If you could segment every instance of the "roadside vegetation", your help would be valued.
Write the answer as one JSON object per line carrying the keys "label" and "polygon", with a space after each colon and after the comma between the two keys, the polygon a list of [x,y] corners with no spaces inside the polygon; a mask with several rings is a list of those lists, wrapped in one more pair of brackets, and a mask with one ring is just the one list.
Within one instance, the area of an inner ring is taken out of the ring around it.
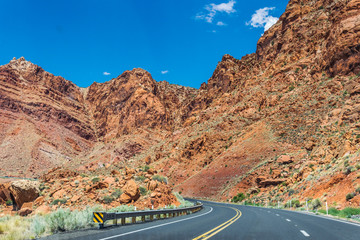
{"label": "roadside vegetation", "polygon": [[[301,211],[305,211],[307,210],[316,214],[327,214],[324,204],[318,198],[314,199],[308,199],[308,203],[306,207],[306,201],[301,202],[297,199],[293,199],[284,203],[281,201],[279,201],[279,205],[277,202],[268,202],[268,204],[264,204],[264,202],[258,199],[249,197],[249,194],[246,195],[242,193],[239,193],[231,199],[231,202],[243,205],[247,205],[254,206],[274,208],[287,209],[292,208],[290,209]],[[343,218],[352,219],[360,222],[360,208],[349,207],[339,210],[334,207],[330,207],[328,210],[328,214],[335,217],[339,218]],[[360,193],[360,188],[359,187],[353,195]],[[351,198],[347,196],[347,200],[352,198],[353,196]]]}
{"label": "roadside vegetation", "polygon": [[[60,208],[55,211],[45,215],[41,215],[39,214],[31,217],[9,216],[0,218],[0,240],[12,240],[31,239],[35,239],[61,232],[70,231],[88,228],[97,226],[92,220],[92,215],[94,211],[105,211],[101,205],[87,208],[81,211],[77,210],[72,211],[66,208]],[[118,207],[105,210],[108,212],[127,212],[134,211],[137,209],[132,205],[122,205]],[[178,193],[174,193],[180,204],[179,208],[194,206],[193,203],[183,199],[183,197]],[[172,209],[177,207],[172,205],[165,208]]]}

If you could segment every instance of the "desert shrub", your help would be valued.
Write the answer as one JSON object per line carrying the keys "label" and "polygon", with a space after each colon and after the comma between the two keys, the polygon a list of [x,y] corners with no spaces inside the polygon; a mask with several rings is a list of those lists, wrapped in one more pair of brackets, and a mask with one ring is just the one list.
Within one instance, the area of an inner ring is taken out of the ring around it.
{"label": "desert shrub", "polygon": [[168,181],[166,177],[165,176],[155,175],[151,178],[154,180],[165,183],[166,185]]}
{"label": "desert shrub", "polygon": [[233,197],[231,201],[235,203],[243,201],[246,197],[245,196],[243,193],[238,193],[237,195]]}
{"label": "desert shrub", "polygon": [[39,190],[42,191],[46,188],[45,184],[43,183],[41,183],[39,187]]}
{"label": "desert shrub", "polygon": [[115,191],[111,193],[111,196],[115,199],[119,198],[122,193],[121,189],[115,189]]}
{"label": "desert shrub", "polygon": [[180,202],[179,208],[181,208],[190,207],[194,205],[193,203],[184,199],[180,194],[180,193],[175,192],[174,194],[179,202]]}
{"label": "desert shrub", "polygon": [[[360,164],[357,164],[356,167],[357,171],[358,170],[360,169]],[[359,136],[360,136],[360,135],[359,134]]]}
{"label": "desert shrub", "polygon": [[104,196],[102,200],[105,204],[108,204],[114,201],[114,197],[110,196]]}
{"label": "desert shrub", "polygon": [[141,181],[142,182],[146,179],[145,176],[138,176],[134,179],[137,181]]}
{"label": "desert shrub", "polygon": [[346,168],[344,172],[345,175],[349,175],[351,172],[355,171],[355,168],[352,166],[350,166]]}
{"label": "desert shrub", "polygon": [[115,208],[113,208],[107,211],[111,212],[130,212],[135,211],[135,207],[131,205],[130,206],[126,205],[121,205]]}
{"label": "desert shrub", "polygon": [[293,195],[295,192],[295,190],[294,189],[290,189],[288,193],[289,196]]}
{"label": "desert shrub", "polygon": [[52,201],[50,205],[58,205],[59,203],[61,204],[59,205],[64,204],[68,201],[65,199],[54,199],[56,200]]}
{"label": "desert shrub", "polygon": [[100,178],[96,177],[91,180],[94,184],[95,183],[100,181]]}
{"label": "desert shrub", "polygon": [[354,193],[348,193],[346,196],[346,201],[348,201],[352,199],[353,197],[354,199]]}
{"label": "desert shrub", "polygon": [[352,218],[350,217],[353,215],[359,215],[360,213],[360,208],[353,208],[347,207],[349,208],[346,208],[340,211],[341,212],[337,215],[340,217]]}
{"label": "desert shrub", "polygon": [[356,193],[360,193],[360,187],[358,187],[355,191]]}
{"label": "desert shrub", "polygon": [[0,221],[0,239],[19,240],[34,238],[29,229],[30,223],[30,221],[19,216],[14,216],[10,217],[4,218]]}
{"label": "desert shrub", "polygon": [[328,211],[330,215],[337,216],[340,212],[340,211],[333,207],[331,209],[330,207]]}
{"label": "desert shrub", "polygon": [[292,200],[292,206],[298,208],[301,206],[300,201],[296,199],[294,200]]}
{"label": "desert shrub", "polygon": [[76,211],[71,211],[68,209],[61,208],[56,211],[44,216],[37,216],[33,221],[31,226],[34,232],[37,236],[41,236],[42,234],[47,232],[52,233],[67,231],[76,230],[92,226],[95,224],[92,221],[92,215],[95,208],[88,208],[84,210],[80,211],[74,210]]}
{"label": "desert shrub", "polygon": [[314,199],[313,201],[312,199],[311,205],[313,210],[315,210],[319,208],[320,206],[321,208],[321,201],[318,199]]}
{"label": "desert shrub", "polygon": [[147,165],[145,165],[142,170],[144,171],[142,172],[146,172],[151,168]]}
{"label": "desert shrub", "polygon": [[139,188],[141,195],[145,196],[148,192],[146,188],[141,186]]}
{"label": "desert shrub", "polygon": [[11,200],[7,200],[6,203],[7,206],[9,206],[13,205],[13,202]]}

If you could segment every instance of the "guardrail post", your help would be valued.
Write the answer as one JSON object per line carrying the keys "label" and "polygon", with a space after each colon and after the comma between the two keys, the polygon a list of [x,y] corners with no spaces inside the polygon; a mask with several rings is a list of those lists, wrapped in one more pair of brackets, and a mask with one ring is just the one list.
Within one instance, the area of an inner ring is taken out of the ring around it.
{"label": "guardrail post", "polygon": [[125,225],[126,221],[126,218],[121,218],[121,224],[124,225]]}
{"label": "guardrail post", "polygon": [[142,222],[145,222],[145,216],[142,216]]}
{"label": "guardrail post", "polygon": [[136,223],[136,217],[132,217],[132,223]]}
{"label": "guardrail post", "polygon": [[115,224],[117,227],[117,218],[115,218]]}
{"label": "guardrail post", "polygon": [[153,215],[150,215],[150,220],[153,221]]}
{"label": "guardrail post", "polygon": [[161,215],[159,214],[158,213],[156,218],[159,219],[161,218]]}

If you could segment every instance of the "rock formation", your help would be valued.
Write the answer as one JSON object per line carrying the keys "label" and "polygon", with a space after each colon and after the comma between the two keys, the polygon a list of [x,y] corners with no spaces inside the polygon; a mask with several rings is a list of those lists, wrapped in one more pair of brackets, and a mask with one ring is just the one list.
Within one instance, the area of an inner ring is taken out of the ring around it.
{"label": "rock formation", "polygon": [[[149,73],[141,69],[134,69],[126,72],[106,83],[93,83],[90,87],[83,89],[60,77],[56,77],[22,58],[0,67],[0,171],[1,175],[26,176],[37,176],[57,166],[71,172],[90,173],[99,172],[116,175],[119,168],[150,164],[168,177],[170,184],[187,196],[229,200],[239,192],[249,193],[249,197],[259,200],[284,201],[296,197],[303,201],[305,197],[320,198],[339,204],[343,207],[356,205],[359,198],[357,194],[350,202],[344,196],[360,187],[360,165],[356,152],[360,145],[360,95],[360,0],[319,1],[305,0],[291,0],[277,23],[264,33],[258,42],[256,52],[245,56],[240,61],[226,54],[218,64],[211,78],[197,90],[154,80]],[[153,191],[148,204],[152,204],[167,190],[155,185],[150,179],[142,175],[149,182],[144,187]],[[108,184],[102,181],[88,191],[93,199],[97,198],[95,192]],[[129,181],[137,172],[125,174],[124,181]],[[124,202],[131,201],[130,195],[122,194]]]}

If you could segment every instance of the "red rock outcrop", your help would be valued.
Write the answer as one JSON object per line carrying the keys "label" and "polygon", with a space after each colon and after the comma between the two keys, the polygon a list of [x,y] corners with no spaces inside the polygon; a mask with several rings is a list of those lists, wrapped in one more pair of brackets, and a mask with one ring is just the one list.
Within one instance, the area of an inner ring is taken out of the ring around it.
{"label": "red rock outcrop", "polygon": [[22,205],[27,202],[31,202],[35,200],[39,195],[40,191],[38,182],[26,180],[18,180],[20,181],[16,181],[12,182],[9,188],[11,198],[12,198],[15,208],[20,209],[21,209]]}
{"label": "red rock outcrop", "polygon": [[[95,83],[85,90],[60,77],[56,77],[21,58],[0,67],[0,174],[36,176],[40,172],[57,166],[82,172],[111,172],[115,166],[132,168],[148,164],[162,170],[176,189],[188,196],[205,197],[228,200],[241,191],[257,198],[280,198],[284,201],[291,197],[324,197],[323,185],[329,186],[326,191],[339,191],[337,197],[326,193],[330,199],[347,206],[353,206],[345,198],[346,193],[354,191],[358,181],[359,160],[355,154],[360,145],[360,106],[360,48],[360,0],[329,1],[291,0],[278,22],[263,34],[258,42],[256,52],[245,56],[240,61],[226,54],[218,64],[211,78],[198,90],[155,81],[146,70],[136,69],[126,72],[106,83]],[[153,190],[151,200],[161,198],[162,192],[155,189],[150,177],[143,173],[139,177]],[[139,172],[129,172],[116,183],[121,188]],[[331,185],[336,174],[346,174],[337,184]],[[89,197],[93,200],[100,198],[93,189]],[[123,202],[131,201],[132,196],[123,193]],[[46,177],[49,181],[56,176],[51,174]],[[114,178],[119,173],[113,171]],[[341,183],[346,187],[340,190]]]}

